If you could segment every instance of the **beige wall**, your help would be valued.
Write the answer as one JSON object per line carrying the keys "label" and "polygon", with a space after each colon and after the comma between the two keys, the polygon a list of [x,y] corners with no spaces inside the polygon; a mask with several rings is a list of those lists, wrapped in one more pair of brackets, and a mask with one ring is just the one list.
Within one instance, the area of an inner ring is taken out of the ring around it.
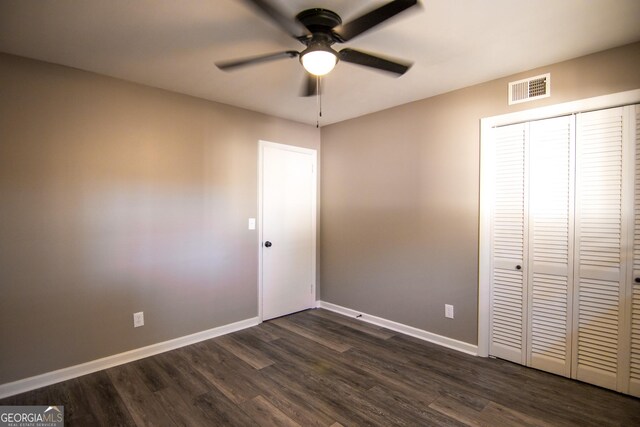
{"label": "beige wall", "polygon": [[[640,88],[640,42],[623,47],[511,76],[322,128],[321,257],[321,300],[351,308],[473,344],[477,343],[478,240],[479,194],[479,120],[485,117],[606,94]],[[507,82],[547,72],[551,73],[551,98],[510,107],[507,104]],[[444,307],[446,303],[455,305],[455,319],[444,319]]]}
{"label": "beige wall", "polygon": [[[471,343],[476,343],[478,234],[479,118],[640,87],[640,43],[465,89],[323,128],[321,134],[313,127],[63,67],[0,54],[0,384],[257,316],[257,234],[247,229],[247,218],[257,216],[257,141],[261,139],[319,149],[322,136],[321,255],[322,299]],[[552,72],[552,98],[510,108],[506,104],[506,82],[546,71]],[[132,312],[145,311],[145,327],[132,329]],[[445,302],[455,304],[457,318],[448,321],[443,316]]]}
{"label": "beige wall", "polygon": [[[257,216],[257,151],[259,139],[319,149],[320,133],[313,127],[76,70],[7,55],[0,55],[0,384],[257,316],[257,233],[247,230],[247,218]],[[146,325],[141,328],[132,328],[132,312],[144,311]]]}

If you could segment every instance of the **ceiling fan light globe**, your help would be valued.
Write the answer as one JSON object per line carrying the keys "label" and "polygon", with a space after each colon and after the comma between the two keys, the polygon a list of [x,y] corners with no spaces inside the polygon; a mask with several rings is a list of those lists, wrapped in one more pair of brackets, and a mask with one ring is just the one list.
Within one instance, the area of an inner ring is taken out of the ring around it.
{"label": "ceiling fan light globe", "polygon": [[301,56],[301,62],[304,68],[310,73],[317,76],[322,76],[328,74],[334,68],[337,63],[337,57],[333,52],[326,50],[313,50],[305,53]]}

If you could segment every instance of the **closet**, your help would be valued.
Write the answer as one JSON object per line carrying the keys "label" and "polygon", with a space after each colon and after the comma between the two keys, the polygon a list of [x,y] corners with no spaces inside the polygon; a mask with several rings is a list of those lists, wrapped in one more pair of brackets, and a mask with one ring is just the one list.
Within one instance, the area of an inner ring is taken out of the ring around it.
{"label": "closet", "polygon": [[632,105],[496,127],[491,130],[492,194],[490,221],[490,266],[489,355],[630,394],[640,395],[640,107]]}

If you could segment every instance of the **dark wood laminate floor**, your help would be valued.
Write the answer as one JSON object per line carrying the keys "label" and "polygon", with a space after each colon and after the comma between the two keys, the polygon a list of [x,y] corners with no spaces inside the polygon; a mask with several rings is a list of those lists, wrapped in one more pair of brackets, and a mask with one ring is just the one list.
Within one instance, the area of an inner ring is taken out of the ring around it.
{"label": "dark wood laminate floor", "polygon": [[66,425],[93,426],[139,425],[180,426],[230,425],[237,426],[337,426],[363,425],[460,426],[547,425],[606,426],[611,425],[640,426],[640,399],[634,398],[503,361],[470,356],[317,308],[267,322],[259,326],[2,400],[0,405],[37,404],[61,404],[65,406]]}

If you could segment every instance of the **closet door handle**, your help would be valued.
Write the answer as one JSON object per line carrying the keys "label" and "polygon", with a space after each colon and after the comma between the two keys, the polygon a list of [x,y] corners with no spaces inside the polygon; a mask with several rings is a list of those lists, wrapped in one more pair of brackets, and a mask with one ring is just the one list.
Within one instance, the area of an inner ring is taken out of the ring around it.
{"label": "closet door handle", "polygon": [[636,277],[635,280],[636,283],[640,283],[640,277]]}
{"label": "closet door handle", "polygon": [[521,265],[516,265],[516,269],[519,270],[523,269],[522,268]]}

